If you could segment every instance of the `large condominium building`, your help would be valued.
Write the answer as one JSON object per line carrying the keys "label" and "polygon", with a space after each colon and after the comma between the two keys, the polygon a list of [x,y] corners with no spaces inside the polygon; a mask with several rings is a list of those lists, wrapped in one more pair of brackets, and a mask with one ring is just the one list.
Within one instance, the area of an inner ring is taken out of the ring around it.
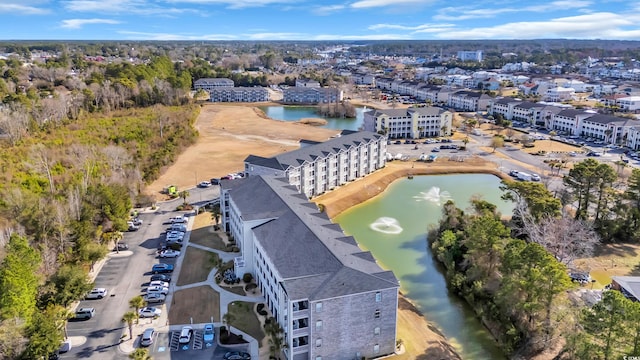
{"label": "large condominium building", "polygon": [[268,88],[256,86],[257,87],[216,87],[210,90],[210,101],[215,102],[261,102],[269,100],[269,93],[267,89]]}
{"label": "large condominium building", "polygon": [[196,91],[201,89],[206,91],[210,91],[216,88],[223,87],[233,87],[234,85],[233,80],[226,78],[202,78],[194,81],[194,87]]}
{"label": "large condominium building", "polygon": [[291,87],[283,89],[283,103],[290,103],[315,104],[322,103],[336,103],[343,100],[343,91],[336,88],[325,88],[303,87]]}
{"label": "large condominium building", "polygon": [[386,160],[386,138],[380,134],[364,131],[360,132],[345,130],[339,136],[324,142],[317,142],[305,140],[301,141],[303,145],[300,149],[267,158],[251,155],[245,159],[245,174],[249,176],[256,175],[266,175],[284,178],[301,193],[309,197],[316,196],[341,185],[367,175],[385,166]]}
{"label": "large condominium building", "polygon": [[234,260],[236,276],[252,273],[269,309],[284,331],[285,355],[287,359],[298,360],[307,359],[314,360],[375,358],[395,353],[396,329],[399,284],[392,272],[381,269],[370,252],[361,250],[353,237],[345,235],[339,225],[334,223],[284,178],[262,175],[233,180],[223,180],[221,184],[221,205],[223,226],[235,238],[242,255]]}
{"label": "large condominium building", "polygon": [[474,91],[462,90],[449,94],[448,105],[453,108],[460,111],[471,111],[475,112],[480,111],[486,111],[489,104],[492,98],[486,94]]}
{"label": "large condominium building", "polygon": [[457,56],[459,60],[464,61],[469,61],[482,62],[483,60],[483,51],[479,50],[475,51],[458,51]]}
{"label": "large condominium building", "polygon": [[389,139],[402,138],[415,138],[430,137],[447,136],[451,135],[452,125],[452,113],[437,107],[423,107],[421,108],[373,110],[364,113],[364,130],[377,133],[385,133]]}

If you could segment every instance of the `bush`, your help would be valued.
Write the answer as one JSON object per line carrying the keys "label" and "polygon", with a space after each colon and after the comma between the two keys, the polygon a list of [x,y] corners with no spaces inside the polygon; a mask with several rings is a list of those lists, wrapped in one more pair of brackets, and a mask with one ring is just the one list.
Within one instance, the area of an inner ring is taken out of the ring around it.
{"label": "bush", "polygon": [[245,273],[243,276],[243,281],[246,283],[251,283],[253,279],[253,277],[251,273]]}
{"label": "bush", "polygon": [[233,246],[232,248],[232,252],[240,252],[240,250],[238,246]]}

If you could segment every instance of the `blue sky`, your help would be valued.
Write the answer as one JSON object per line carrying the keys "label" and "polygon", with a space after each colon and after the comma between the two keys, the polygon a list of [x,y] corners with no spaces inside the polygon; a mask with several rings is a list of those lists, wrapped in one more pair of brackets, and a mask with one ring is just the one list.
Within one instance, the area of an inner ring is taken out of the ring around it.
{"label": "blue sky", "polygon": [[529,1],[511,0],[477,1],[425,0],[87,0],[0,0],[0,39],[7,40],[37,39],[52,40],[335,40],[440,40],[467,39],[531,39],[548,38],[640,40],[640,1],[538,0]]}

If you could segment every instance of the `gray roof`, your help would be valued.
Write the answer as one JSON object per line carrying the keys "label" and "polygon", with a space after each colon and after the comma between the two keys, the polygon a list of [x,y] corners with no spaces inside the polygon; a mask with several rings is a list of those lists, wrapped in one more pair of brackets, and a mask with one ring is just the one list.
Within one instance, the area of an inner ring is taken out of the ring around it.
{"label": "gray roof", "polygon": [[336,154],[343,150],[347,150],[352,147],[360,144],[369,142],[375,139],[379,139],[383,136],[372,132],[362,131],[356,131],[342,130],[341,136],[328,140],[324,142],[306,146],[299,149],[274,156],[270,158],[263,158],[255,155],[251,155],[245,159],[245,163],[253,164],[280,170],[285,170],[291,167],[297,167],[306,162],[312,162],[319,157],[325,157],[331,154]]}
{"label": "gray roof", "polygon": [[544,108],[546,105],[539,104],[527,101],[524,101],[514,107],[516,108],[528,109],[535,108]]}
{"label": "gray roof", "polygon": [[602,124],[617,123],[624,124],[628,122],[638,123],[637,121],[625,118],[618,117],[610,115],[602,114],[596,114],[585,120],[589,120],[588,121]]}
{"label": "gray roof", "polygon": [[[391,273],[383,271],[370,253],[359,248],[354,239],[344,234],[340,226],[334,223],[314,206],[309,206],[309,201],[305,196],[298,193],[295,187],[289,186],[284,179],[265,176],[251,176],[247,178],[230,181],[230,183],[240,180],[230,193],[232,200],[237,206],[243,219],[247,218],[245,214],[250,215],[253,220],[258,213],[266,214],[265,222],[253,228],[256,240],[265,251],[265,255],[275,265],[275,270],[283,280],[283,284],[291,299],[300,298],[321,299],[381,289],[398,288],[398,281]],[[237,202],[236,198],[241,196],[242,200]],[[261,208],[257,212],[254,207]]]}
{"label": "gray roof", "polygon": [[627,291],[638,300],[640,300],[640,277],[634,276],[612,276],[612,280],[614,281]]}
{"label": "gray roof", "polygon": [[573,109],[565,109],[556,114],[559,116],[571,117],[572,118],[579,115],[594,115],[585,112],[581,110]]}
{"label": "gray roof", "polygon": [[521,100],[517,100],[513,98],[505,97],[507,98],[501,98],[494,101],[494,103],[501,104],[507,104],[518,103],[522,103],[522,101]]}

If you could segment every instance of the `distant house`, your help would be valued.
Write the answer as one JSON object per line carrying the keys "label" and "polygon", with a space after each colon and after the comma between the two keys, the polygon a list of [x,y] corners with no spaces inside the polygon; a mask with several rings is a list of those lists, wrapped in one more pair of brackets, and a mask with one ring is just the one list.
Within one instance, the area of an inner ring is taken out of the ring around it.
{"label": "distant house", "polygon": [[295,84],[296,87],[313,88],[319,88],[321,87],[319,82],[314,80],[309,79],[297,78]]}
{"label": "distant house", "polygon": [[634,276],[612,276],[612,289],[620,291],[626,297],[634,301],[640,301],[640,277]]}
{"label": "distant house", "polygon": [[202,78],[194,81],[194,90],[201,90],[210,91],[215,88],[224,87],[233,87],[234,84],[233,80],[226,78]]}

